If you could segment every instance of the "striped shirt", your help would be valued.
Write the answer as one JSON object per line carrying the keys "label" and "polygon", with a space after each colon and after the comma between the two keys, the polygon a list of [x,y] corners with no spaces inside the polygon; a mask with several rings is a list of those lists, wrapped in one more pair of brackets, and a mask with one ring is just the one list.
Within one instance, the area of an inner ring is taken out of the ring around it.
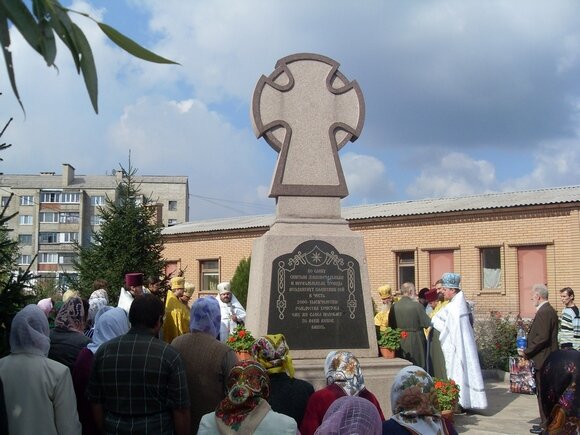
{"label": "striped shirt", "polygon": [[184,365],[177,350],[155,337],[147,330],[133,327],[129,332],[100,346],[96,354],[91,373],[88,392],[89,400],[103,405],[105,416],[105,432],[119,434],[173,434],[172,410],[188,408],[190,403],[187,386],[187,380]]}
{"label": "striped shirt", "polygon": [[578,323],[579,319],[575,319],[578,314],[578,308],[574,306],[572,307],[565,307],[560,318],[560,322],[558,334],[558,341],[561,346],[565,344],[572,347],[577,350],[580,350],[580,331],[578,331],[578,327],[574,328],[574,322]]}

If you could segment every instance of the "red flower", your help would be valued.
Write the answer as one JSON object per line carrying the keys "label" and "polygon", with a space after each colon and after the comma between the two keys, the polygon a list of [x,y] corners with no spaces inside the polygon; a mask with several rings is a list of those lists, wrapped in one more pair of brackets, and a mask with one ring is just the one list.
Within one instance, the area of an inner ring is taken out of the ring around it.
{"label": "red flower", "polygon": [[246,331],[242,330],[240,330],[238,334],[240,338],[242,338],[246,335]]}
{"label": "red flower", "polygon": [[402,331],[401,333],[401,337],[402,339],[406,339],[408,335],[409,334],[405,331]]}

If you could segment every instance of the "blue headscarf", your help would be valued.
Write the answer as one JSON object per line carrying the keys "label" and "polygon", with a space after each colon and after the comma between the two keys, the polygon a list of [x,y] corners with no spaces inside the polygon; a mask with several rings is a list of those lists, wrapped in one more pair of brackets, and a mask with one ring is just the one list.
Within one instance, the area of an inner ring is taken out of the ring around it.
{"label": "blue headscarf", "polygon": [[91,352],[96,353],[100,345],[108,341],[121,335],[126,334],[129,330],[129,323],[126,312],[121,308],[111,308],[106,311],[104,306],[97,314],[92,342],[87,345],[87,347]]}
{"label": "blue headscarf", "polygon": [[220,332],[221,314],[219,304],[215,298],[212,297],[198,298],[192,305],[190,315],[190,332],[198,331],[206,333],[217,338]]}
{"label": "blue headscarf", "polygon": [[25,307],[15,315],[12,321],[9,341],[10,343],[11,353],[29,353],[47,357],[50,347],[49,328],[47,318],[43,311],[35,304],[30,304]]}

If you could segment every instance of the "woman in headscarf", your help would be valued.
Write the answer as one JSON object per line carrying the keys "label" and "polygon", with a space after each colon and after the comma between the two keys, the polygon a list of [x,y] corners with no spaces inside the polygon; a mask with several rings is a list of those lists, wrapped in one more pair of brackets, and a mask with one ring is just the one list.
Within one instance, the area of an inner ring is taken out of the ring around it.
{"label": "woman in headscarf", "polygon": [[547,417],[547,426],[543,433],[551,435],[560,434],[580,434],[580,395],[577,390],[580,383],[580,352],[572,349],[554,351],[545,361],[540,372],[540,382],[541,386],[540,399],[544,413]]}
{"label": "woman in headscarf", "polygon": [[105,306],[109,305],[108,295],[105,289],[100,289],[94,290],[88,300],[89,306],[87,319],[84,332],[87,337],[92,338],[94,331],[94,326],[96,321],[95,317],[98,311]]}
{"label": "woman in headscarf", "polygon": [[185,366],[190,397],[191,408],[190,412],[191,420],[191,433],[196,434],[202,416],[216,409],[216,407],[225,396],[227,378],[232,368],[237,362],[237,356],[231,348],[219,340],[219,336],[221,324],[221,314],[219,304],[214,297],[199,298],[194,302],[190,311],[190,319],[189,328],[191,332],[175,338],[171,343],[180,353]]}
{"label": "woman in headscarf", "polygon": [[3,386],[10,434],[44,434],[48,435],[79,434],[81,429],[75,405],[75,395],[69,370],[63,365],[46,357],[50,348],[49,329],[47,317],[37,305],[31,304],[22,309],[14,318],[11,325],[10,338],[11,353],[0,360],[0,376]]}
{"label": "woman in headscarf", "polygon": [[129,323],[126,312],[121,308],[116,308],[105,306],[97,313],[96,317],[93,337],[93,341],[80,351],[72,371],[73,383],[76,396],[77,408],[82,427],[82,431],[83,435],[87,435],[98,434],[97,425],[93,417],[91,405],[86,396],[86,391],[89,381],[91,366],[96,352],[100,345],[116,337],[127,333],[129,329]]}
{"label": "woman in headscarf", "polygon": [[327,356],[325,362],[325,373],[327,386],[311,395],[307,405],[300,429],[301,435],[312,435],[321,424],[325,414],[330,406],[336,399],[346,396],[358,396],[371,402],[377,409],[382,420],[384,420],[384,416],[377,398],[364,386],[364,380],[358,359],[351,352],[345,351],[332,351]]}
{"label": "woman in headscarf", "polygon": [[37,302],[37,305],[45,314],[48,317],[50,313],[53,308],[53,304],[51,298],[44,298]]}
{"label": "woman in headscarf", "polygon": [[267,372],[258,362],[247,360],[235,365],[229,375],[227,382],[227,395],[219,404],[214,412],[204,415],[200,423],[198,434],[262,434],[266,435],[275,434],[297,434],[297,426],[296,421],[285,415],[273,411],[267,401],[270,391],[270,384]]}
{"label": "woman in headscarf", "polygon": [[77,297],[70,297],[63,305],[57,314],[55,320],[55,327],[50,333],[50,348],[48,357],[65,365],[71,370],[77,358],[79,353],[91,340],[83,334],[85,321],[85,313],[82,300]]}
{"label": "woman in headscarf", "polygon": [[382,434],[403,434],[441,435],[457,433],[451,424],[440,416],[433,379],[425,370],[417,366],[409,366],[400,370],[394,379],[391,391],[391,399],[392,417],[383,423]]}
{"label": "woman in headscarf", "polygon": [[320,427],[316,430],[315,435],[348,435],[352,434],[379,435],[382,433],[382,421],[376,407],[368,401],[357,396],[344,396],[334,401],[327,411]]}
{"label": "woman in headscarf", "polygon": [[290,350],[283,334],[276,334],[274,335],[267,335],[256,340],[252,347],[251,352],[254,360],[260,363],[267,371],[270,379],[271,387],[270,396],[268,400],[273,410],[292,417],[300,426],[309,397],[315,392],[313,387],[308,381],[294,378],[294,369],[290,355]]}

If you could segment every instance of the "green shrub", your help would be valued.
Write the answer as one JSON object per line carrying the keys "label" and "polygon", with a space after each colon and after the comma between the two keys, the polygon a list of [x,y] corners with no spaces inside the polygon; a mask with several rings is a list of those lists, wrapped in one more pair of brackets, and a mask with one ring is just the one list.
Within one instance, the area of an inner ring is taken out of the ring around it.
{"label": "green shrub", "polygon": [[491,311],[489,318],[476,320],[474,329],[481,367],[483,369],[497,369],[509,371],[509,356],[517,356],[516,341],[518,327],[523,327],[528,332],[530,322],[523,321],[519,316],[515,317],[509,314],[505,315],[497,311]]}

